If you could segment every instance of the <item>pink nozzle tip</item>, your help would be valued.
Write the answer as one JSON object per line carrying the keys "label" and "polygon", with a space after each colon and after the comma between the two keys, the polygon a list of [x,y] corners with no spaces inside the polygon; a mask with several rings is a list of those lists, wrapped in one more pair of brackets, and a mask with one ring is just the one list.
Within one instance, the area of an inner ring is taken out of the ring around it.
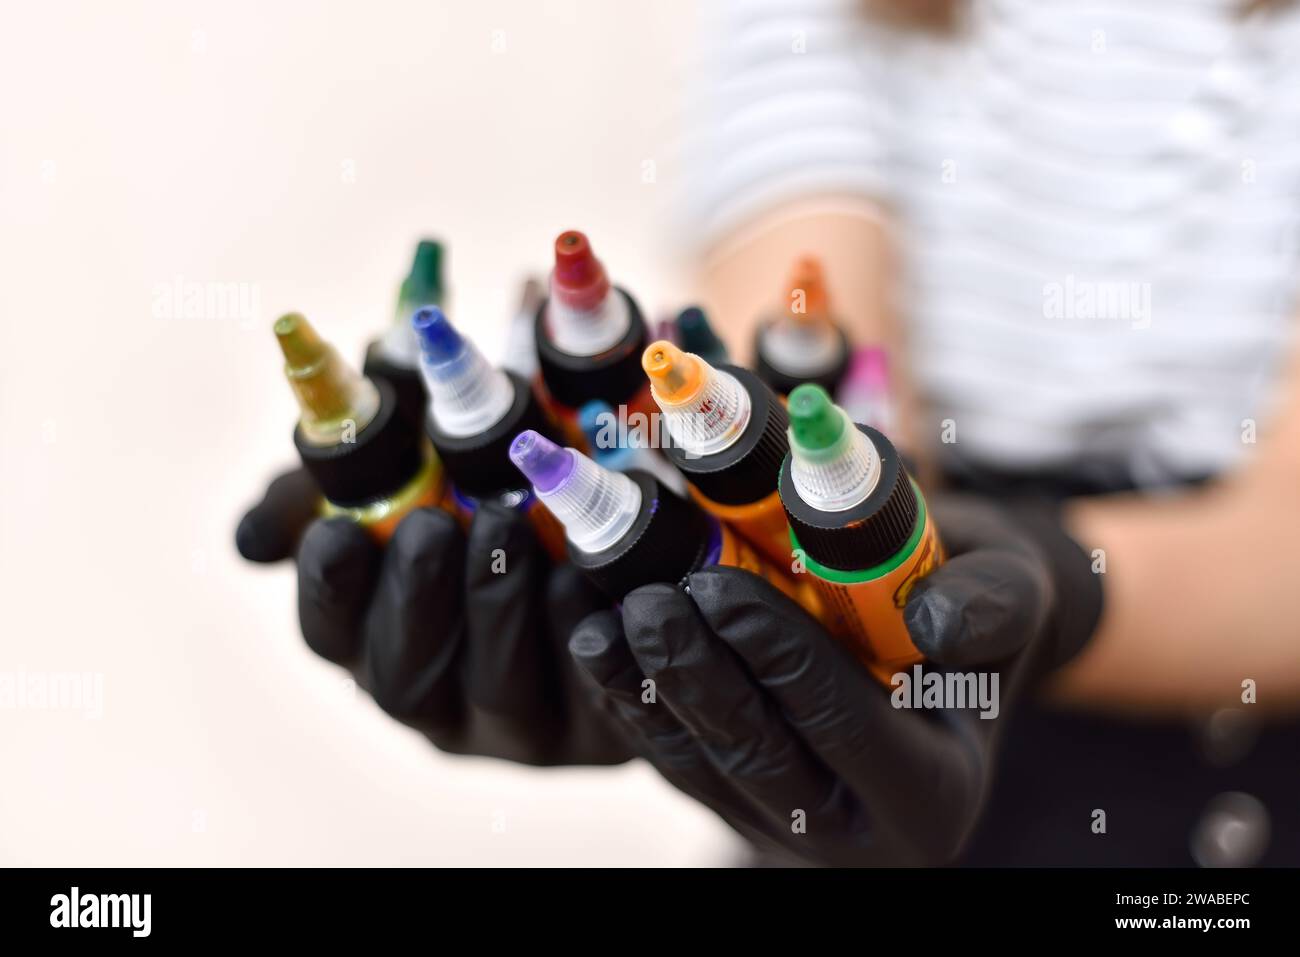
{"label": "pink nozzle tip", "polygon": [[548,493],[561,486],[572,473],[574,466],[574,455],[571,449],[559,447],[544,436],[532,429],[519,434],[512,443],[508,453],[511,460],[530,482],[538,493]]}
{"label": "pink nozzle tip", "polygon": [[846,379],[858,387],[866,387],[883,390],[888,388],[888,371],[887,350],[880,347],[859,347],[854,353],[851,365]]}

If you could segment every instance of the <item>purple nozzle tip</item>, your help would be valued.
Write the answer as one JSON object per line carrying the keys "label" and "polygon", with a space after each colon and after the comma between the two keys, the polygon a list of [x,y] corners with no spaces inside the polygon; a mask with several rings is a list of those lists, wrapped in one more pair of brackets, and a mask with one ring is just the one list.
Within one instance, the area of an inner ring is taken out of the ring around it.
{"label": "purple nozzle tip", "polygon": [[412,324],[419,338],[422,352],[430,361],[437,363],[448,361],[457,357],[463,351],[463,340],[438,306],[424,306],[415,312],[412,319]]}
{"label": "purple nozzle tip", "polygon": [[574,470],[574,454],[571,449],[559,447],[544,436],[531,429],[519,434],[512,443],[508,453],[510,459],[532,484],[538,493],[551,492],[561,485]]}

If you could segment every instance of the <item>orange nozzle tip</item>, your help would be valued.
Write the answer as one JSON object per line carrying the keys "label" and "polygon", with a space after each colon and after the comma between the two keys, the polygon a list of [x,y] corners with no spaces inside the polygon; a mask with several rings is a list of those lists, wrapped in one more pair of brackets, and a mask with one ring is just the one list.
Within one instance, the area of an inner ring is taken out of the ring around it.
{"label": "orange nozzle tip", "polygon": [[703,383],[704,373],[701,361],[692,354],[684,352],[669,340],[659,340],[650,344],[643,353],[642,365],[651,382],[655,394],[665,401],[672,403],[685,401],[695,394]]}
{"label": "orange nozzle tip", "polygon": [[829,310],[827,290],[821,261],[817,257],[805,255],[796,260],[790,283],[790,312],[796,319],[816,319],[826,316]]}
{"label": "orange nozzle tip", "polygon": [[647,346],[643,353],[642,364],[644,371],[653,378],[664,377],[682,352],[671,341],[660,339]]}

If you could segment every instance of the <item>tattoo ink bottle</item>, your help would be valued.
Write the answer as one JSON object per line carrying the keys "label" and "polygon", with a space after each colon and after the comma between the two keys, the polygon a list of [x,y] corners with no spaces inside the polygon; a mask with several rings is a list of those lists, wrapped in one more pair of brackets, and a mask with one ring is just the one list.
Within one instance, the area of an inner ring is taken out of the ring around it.
{"label": "tattoo ink bottle", "polygon": [[386,380],[394,388],[401,411],[419,430],[423,426],[427,397],[419,366],[419,346],[412,329],[410,318],[415,309],[425,305],[445,305],[446,291],[443,274],[445,257],[443,244],[425,238],[418,243],[410,271],[401,284],[393,320],[388,330],[367,349],[363,372],[369,378]]}
{"label": "tattoo ink bottle", "polygon": [[276,321],[273,328],[285,360],[285,374],[300,406],[300,418],[293,435],[299,456],[323,493],[322,515],[346,517],[366,527],[379,542],[387,541],[402,518],[414,508],[440,505],[444,487],[440,465],[429,444],[412,422],[400,414],[394,388],[384,380],[371,381],[348,368],[301,314],[287,314]]}
{"label": "tattoo ink bottle", "polygon": [[710,514],[722,520],[772,560],[787,568],[792,558],[786,515],[775,485],[788,448],[786,411],[778,397],[752,372],[728,364],[715,368],[702,358],[661,340],[648,346],[641,359],[671,442],[665,443],[665,455],[689,481],[693,499]]}
{"label": "tattoo ink bottle", "polygon": [[612,285],[583,232],[570,231],[560,234],[555,243],[555,264],[550,280],[550,294],[536,313],[535,336],[544,399],[572,445],[580,445],[583,440],[577,421],[577,410],[588,401],[600,398],[616,408],[626,404],[630,413],[650,414],[655,409],[639,366],[639,357],[648,340],[646,324],[638,305],[626,291]]}
{"label": "tattoo ink bottle", "polygon": [[451,496],[465,525],[482,500],[491,500],[526,513],[543,545],[553,557],[562,558],[565,550],[563,529],[539,501],[507,456],[512,439],[524,428],[554,435],[554,429],[528,382],[516,373],[492,367],[472,342],[462,337],[436,305],[418,309],[411,322],[420,344],[420,366],[430,398],[426,429],[451,484]]}
{"label": "tattoo ink bottle", "polygon": [[922,660],[903,621],[903,609],[913,584],[943,561],[943,550],[924,498],[905,469],[896,450],[882,434],[867,426],[856,426],[819,385],[797,387],[788,399],[790,452],[781,466],[779,488],[790,526],[790,540],[836,619],[830,627],[878,678],[887,683],[893,672]]}
{"label": "tattoo ink bottle", "polygon": [[537,377],[538,367],[534,325],[537,312],[543,297],[543,286],[539,280],[529,277],[522,286],[520,304],[510,324],[501,365],[506,369],[516,373],[529,382]]}
{"label": "tattoo ink bottle", "polygon": [[669,491],[649,473],[637,470],[625,473],[606,470],[575,449],[559,447],[534,431],[520,433],[510,448],[510,458],[532,482],[534,490],[565,528],[569,559],[614,600],[621,601],[631,590],[655,582],[676,583],[693,571],[715,564],[746,568],[798,600],[804,586],[767,561],[730,530],[689,501]]}
{"label": "tattoo ink bottle", "polygon": [[626,472],[635,469],[650,472],[668,488],[679,495],[686,493],[687,484],[681,473],[664,458],[625,430],[620,434],[617,416],[608,403],[597,399],[585,404],[579,411],[579,424],[583,431],[591,458],[600,466],[613,471]]}
{"label": "tattoo ink bottle", "polygon": [[806,382],[818,384],[831,393],[835,392],[849,362],[850,348],[844,331],[831,316],[825,282],[819,260],[806,256],[797,262],[787,302],[780,314],[759,326],[755,344],[755,372],[780,395],[787,395],[797,386]]}
{"label": "tattoo ink bottle", "polygon": [[672,340],[685,352],[692,353],[706,362],[714,365],[728,362],[728,355],[725,345],[718,337],[712,328],[704,311],[695,305],[681,311],[675,321],[676,335]]}

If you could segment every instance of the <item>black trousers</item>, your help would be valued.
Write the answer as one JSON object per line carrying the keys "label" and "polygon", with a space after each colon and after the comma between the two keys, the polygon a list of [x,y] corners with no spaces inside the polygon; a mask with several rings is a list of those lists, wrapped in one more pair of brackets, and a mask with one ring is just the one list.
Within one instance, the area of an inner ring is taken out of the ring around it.
{"label": "black trousers", "polygon": [[[1004,738],[1000,765],[987,811],[962,863],[974,866],[1223,866],[1238,860],[1265,866],[1300,866],[1300,720],[1260,726],[1250,704],[1241,709],[1212,725],[1189,722],[1132,722],[1028,706],[1015,716]],[[1135,490],[1120,468],[1092,467],[1062,473],[1022,474],[1000,473],[949,458],[944,469],[947,486],[999,498],[1029,497],[1051,500]],[[1209,482],[1210,476],[1196,476],[1170,485],[1191,486]],[[1105,833],[1095,832],[1096,811],[1104,812]]]}

